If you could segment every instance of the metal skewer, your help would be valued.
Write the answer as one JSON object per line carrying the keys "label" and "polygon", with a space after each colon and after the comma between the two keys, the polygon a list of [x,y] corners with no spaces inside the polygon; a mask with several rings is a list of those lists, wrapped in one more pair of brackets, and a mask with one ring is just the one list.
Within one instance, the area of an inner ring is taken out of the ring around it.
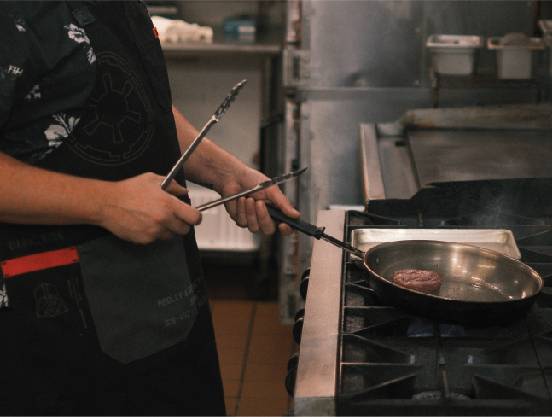
{"label": "metal skewer", "polygon": [[286,174],[279,176],[273,178],[260,183],[255,186],[251,188],[229,196],[208,202],[200,205],[196,207],[197,210],[202,211],[206,210],[236,199],[238,198],[247,196],[259,191],[263,190],[271,186],[275,185],[280,184],[292,178],[296,177],[300,175],[307,170],[307,167],[302,168],[302,169],[290,172]]}
{"label": "metal skewer", "polygon": [[164,191],[167,188],[178,172],[182,167],[184,163],[191,155],[207,134],[213,125],[217,124],[228,109],[243,87],[247,82],[246,78],[235,85],[204,126],[176,163],[173,166],[170,171],[161,183],[161,187]]}

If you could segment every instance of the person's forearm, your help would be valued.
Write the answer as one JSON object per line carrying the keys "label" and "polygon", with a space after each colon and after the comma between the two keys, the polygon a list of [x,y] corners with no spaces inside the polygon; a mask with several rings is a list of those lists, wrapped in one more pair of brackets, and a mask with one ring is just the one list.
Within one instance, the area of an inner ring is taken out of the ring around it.
{"label": "person's forearm", "polygon": [[[247,169],[246,165],[237,158],[206,138],[186,162],[183,168],[187,178],[194,182],[216,189],[220,189],[225,180],[239,174],[240,171]],[[173,106],[173,113],[177,129],[178,139],[182,153],[186,149],[196,136],[198,132],[184,116]]]}
{"label": "person's forearm", "polygon": [[110,191],[110,182],[75,177],[57,173],[34,167],[19,161],[5,154],[0,153],[0,222],[23,224],[99,224],[101,220],[102,205]]}

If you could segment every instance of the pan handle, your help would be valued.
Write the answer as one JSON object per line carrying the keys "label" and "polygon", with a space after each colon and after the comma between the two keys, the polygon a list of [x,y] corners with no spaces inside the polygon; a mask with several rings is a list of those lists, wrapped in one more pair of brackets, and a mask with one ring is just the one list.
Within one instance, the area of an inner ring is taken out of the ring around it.
{"label": "pan handle", "polygon": [[279,222],[284,223],[288,225],[294,229],[302,232],[319,240],[323,234],[324,229],[303,221],[299,219],[292,218],[286,215],[279,209],[271,205],[267,204],[266,207],[271,217],[275,220]]}
{"label": "pan handle", "polygon": [[268,211],[272,218],[288,225],[294,229],[302,232],[317,239],[322,239],[344,250],[361,258],[364,258],[364,252],[343,241],[324,233],[324,229],[303,221],[299,219],[295,219],[285,215],[278,209],[270,205],[266,205]]}

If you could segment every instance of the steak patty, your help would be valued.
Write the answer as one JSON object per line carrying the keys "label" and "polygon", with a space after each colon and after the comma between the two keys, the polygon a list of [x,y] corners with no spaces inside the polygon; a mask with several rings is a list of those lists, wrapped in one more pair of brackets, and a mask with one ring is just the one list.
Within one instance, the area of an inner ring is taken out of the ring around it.
{"label": "steak patty", "polygon": [[441,276],[437,272],[429,270],[411,269],[403,269],[403,270],[394,271],[392,281],[396,284],[405,288],[429,293],[438,292],[442,282]]}

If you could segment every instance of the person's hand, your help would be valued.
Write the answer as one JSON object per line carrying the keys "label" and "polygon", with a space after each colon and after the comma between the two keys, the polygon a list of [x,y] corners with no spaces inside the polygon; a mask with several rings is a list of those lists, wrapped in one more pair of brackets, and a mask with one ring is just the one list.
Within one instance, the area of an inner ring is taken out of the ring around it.
{"label": "person's hand", "polygon": [[[225,204],[227,210],[231,217],[236,223],[239,226],[248,228],[252,232],[256,232],[260,231],[265,234],[269,235],[275,232],[277,226],[269,214],[264,202],[268,202],[280,209],[286,215],[293,218],[297,218],[301,215],[290,203],[277,185],[275,185],[264,190],[258,192],[247,197],[242,197],[236,200],[231,201]],[[245,166],[240,172],[227,178],[224,182],[217,190],[223,197],[251,188],[259,183],[268,179],[264,174],[251,168]],[[278,225],[279,232],[285,235],[291,234],[292,229],[287,225],[282,223]]]}
{"label": "person's hand", "polygon": [[201,212],[176,198],[187,193],[186,188],[173,181],[166,191],[160,188],[163,177],[152,173],[146,173],[132,178],[112,183],[107,193],[100,221],[100,225],[110,231],[119,238],[136,243],[145,244],[150,243],[158,239],[169,239],[175,235],[184,235],[188,233],[191,225],[198,225],[201,221]]}

